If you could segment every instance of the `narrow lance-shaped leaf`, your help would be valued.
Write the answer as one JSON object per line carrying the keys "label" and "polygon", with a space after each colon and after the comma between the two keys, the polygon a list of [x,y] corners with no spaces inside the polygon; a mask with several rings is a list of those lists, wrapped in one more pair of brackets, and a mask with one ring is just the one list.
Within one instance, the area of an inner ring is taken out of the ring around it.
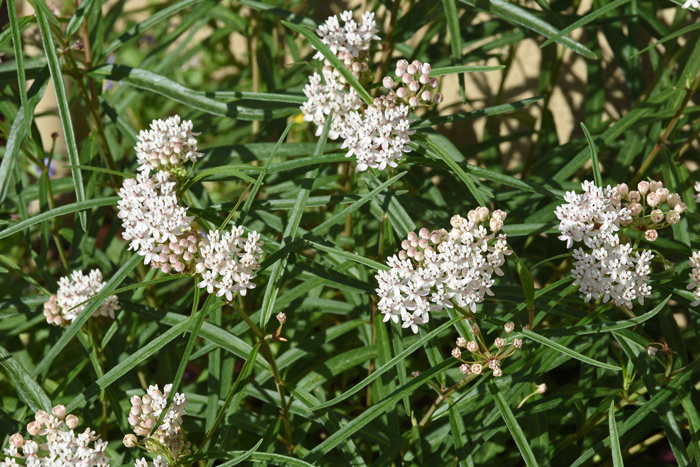
{"label": "narrow lance-shaped leaf", "polygon": [[611,401],[609,411],[609,428],[611,444],[613,467],[624,467],[623,459],[620,445],[620,441],[618,432],[615,420],[615,405],[614,401]]}
{"label": "narrow lance-shaped leaf", "polygon": [[[70,107],[61,68],[50,28],[48,17],[54,18],[52,13],[45,11],[43,0],[36,3],[40,6],[35,9],[38,25],[41,33],[42,41],[53,83],[58,106],[59,115],[63,129],[68,157],[72,166],[80,165],[79,157],[70,113]],[[81,171],[76,168],[71,169],[76,197],[78,203],[86,201]],[[83,230],[87,230],[87,216],[83,210],[78,214]]]}
{"label": "narrow lance-shaped leaf", "polygon": [[603,188],[603,183],[598,158],[597,151],[594,143],[588,130],[583,122],[581,122],[581,126],[583,130],[590,150],[592,167],[594,178],[595,184],[599,187]]}
{"label": "narrow lance-shaped leaf", "polygon": [[496,404],[496,406],[519,450],[525,463],[529,467],[536,467],[538,464],[527,440],[511,409],[502,394],[493,382],[489,379],[487,384]]}
{"label": "narrow lance-shaped leaf", "polygon": [[29,374],[20,363],[15,360],[10,353],[6,351],[3,347],[0,347],[0,364],[7,372],[17,388],[20,398],[25,401],[33,412],[43,410],[50,413],[52,406],[51,401],[44,391]]}
{"label": "narrow lance-shaped leaf", "polygon": [[31,124],[33,111],[28,104],[25,73],[24,68],[24,59],[20,31],[20,27],[18,22],[16,4],[15,0],[7,0],[7,6],[10,25],[12,35],[15,58],[17,64],[18,86],[22,110],[24,114],[23,124],[25,125],[25,131],[27,135],[31,134]]}

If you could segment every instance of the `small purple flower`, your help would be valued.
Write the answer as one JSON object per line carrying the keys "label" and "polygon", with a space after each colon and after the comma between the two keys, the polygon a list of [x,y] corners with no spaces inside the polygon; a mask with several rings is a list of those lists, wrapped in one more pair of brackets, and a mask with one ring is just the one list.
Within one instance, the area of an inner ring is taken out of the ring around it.
{"label": "small purple flower", "polygon": [[[48,156],[44,160],[44,165],[48,165],[49,163],[48,174],[49,179],[54,177],[56,173],[55,166],[55,161],[51,161],[50,165]],[[42,176],[41,175],[43,171],[43,167],[36,165],[35,168],[36,171],[38,176]]]}

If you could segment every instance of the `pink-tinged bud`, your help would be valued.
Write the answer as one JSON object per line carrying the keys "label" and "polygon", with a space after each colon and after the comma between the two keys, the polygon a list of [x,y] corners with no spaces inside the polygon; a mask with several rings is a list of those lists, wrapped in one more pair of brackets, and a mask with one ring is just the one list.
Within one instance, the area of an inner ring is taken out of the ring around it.
{"label": "pink-tinged bud", "polygon": [[414,258],[416,261],[421,262],[424,260],[424,255],[423,251],[417,250]]}
{"label": "pink-tinged bud", "polygon": [[67,416],[65,421],[68,428],[72,430],[76,429],[79,423],[79,422],[78,418],[74,415],[71,414],[67,415]]}
{"label": "pink-tinged bud", "polygon": [[659,195],[655,192],[651,192],[647,197],[647,201],[648,205],[652,207],[656,207],[660,203],[660,199]]}
{"label": "pink-tinged bud", "polygon": [[418,242],[418,246],[423,249],[424,249],[428,248],[429,244],[428,239],[423,238]]}
{"label": "pink-tinged bud", "polygon": [[[522,339],[515,339],[513,343],[513,345],[516,349],[520,349],[521,348],[523,343]],[[522,328],[527,330],[529,326],[525,325],[527,326],[522,326],[524,327]]]}
{"label": "pink-tinged bud", "polygon": [[400,59],[397,63],[397,67],[399,67],[399,66],[405,69],[407,68],[409,64],[407,60],[403,59]]}
{"label": "pink-tinged bud", "polygon": [[13,447],[18,448],[22,447],[24,444],[24,439],[22,435],[18,433],[15,433],[10,437],[9,442]]}
{"label": "pink-tinged bud", "polygon": [[285,313],[280,312],[280,313],[276,315],[277,320],[282,324],[286,322],[286,317]]}
{"label": "pink-tinged bud", "polygon": [[27,426],[27,431],[33,436],[37,436],[41,429],[41,424],[36,421],[32,421],[34,422],[30,422]]}
{"label": "pink-tinged bud", "polygon": [[407,239],[410,241],[416,240],[419,238],[417,234],[413,231],[410,231],[407,235]]}
{"label": "pink-tinged bud", "polygon": [[641,181],[643,182],[639,182],[638,187],[639,192],[644,195],[646,195],[649,191],[650,186],[649,182],[645,181]]}
{"label": "pink-tinged bud", "polygon": [[626,198],[629,193],[629,189],[627,185],[623,183],[622,184],[618,184],[616,188],[618,193],[619,193],[622,198]]}
{"label": "pink-tinged bud", "polygon": [[351,74],[357,79],[359,79],[360,76],[359,71],[352,71]]}
{"label": "pink-tinged bud", "polygon": [[407,256],[411,258],[413,258],[414,257],[416,253],[416,249],[412,247],[410,247],[406,252]]}
{"label": "pink-tinged bud", "polygon": [[433,99],[434,99],[434,102],[439,104],[440,103],[443,101],[443,97],[441,93],[436,93]]}
{"label": "pink-tinged bud", "polygon": [[363,73],[368,71],[368,67],[367,63],[363,62],[361,62],[360,67],[360,71]]}
{"label": "pink-tinged bud", "polygon": [[163,263],[161,266],[161,271],[166,274],[170,273],[171,269],[171,265],[168,263]]}
{"label": "pink-tinged bud", "polygon": [[133,434],[126,434],[123,439],[123,443],[126,448],[132,448],[136,446],[137,442],[137,437]]}
{"label": "pink-tinged bud", "polygon": [[159,162],[163,165],[164,165],[168,164],[169,160],[169,158],[168,156],[164,154],[160,154],[159,157]]}
{"label": "pink-tinged bud", "polygon": [[647,347],[647,352],[649,356],[654,357],[656,354],[658,350],[658,349],[652,346],[648,346],[650,347]]}
{"label": "pink-tinged bud", "polygon": [[504,327],[505,331],[509,334],[513,332],[514,328],[514,322],[507,322]]}
{"label": "pink-tinged bud", "polygon": [[673,225],[677,224],[680,220],[680,215],[677,213],[671,213],[667,214],[666,219],[669,225]]}
{"label": "pink-tinged bud", "polygon": [[648,241],[653,242],[658,238],[658,234],[656,230],[647,230],[645,233],[645,237]]}
{"label": "pink-tinged bud", "polygon": [[361,70],[361,68],[360,63],[356,62],[352,63],[352,71],[354,72],[358,72],[358,74]]}
{"label": "pink-tinged bud", "polygon": [[130,414],[137,417],[140,415],[141,415],[141,405],[133,405],[130,410]]}
{"label": "pink-tinged bud", "polygon": [[422,62],[421,62],[418,60],[414,60],[412,63],[416,68],[418,71],[422,66]]}
{"label": "pink-tinged bud", "polygon": [[649,183],[649,188],[650,192],[656,192],[661,188],[663,187],[663,183],[659,181],[653,181]]}
{"label": "pink-tinged bud", "polygon": [[388,76],[383,79],[383,84],[385,88],[389,89],[393,89],[395,85],[395,84],[394,80],[390,77],[389,78]]}
{"label": "pink-tinged bud", "polygon": [[402,81],[404,84],[408,84],[413,80],[412,75],[411,75],[407,73],[401,77]]}
{"label": "pink-tinged bud", "polygon": [[684,203],[680,202],[674,208],[674,210],[675,212],[680,214],[684,212],[687,208],[687,207]]}
{"label": "pink-tinged bud", "polygon": [[503,221],[499,219],[495,218],[491,218],[489,225],[491,230],[495,233],[500,231],[503,225]]}
{"label": "pink-tinged bud", "polygon": [[418,71],[418,67],[416,67],[416,65],[412,63],[412,64],[409,65],[406,70],[408,74],[413,75],[417,73]]}
{"label": "pink-tinged bud", "polygon": [[407,259],[407,255],[405,250],[401,250],[398,255],[400,260],[402,260],[402,261]]}
{"label": "pink-tinged bud", "polygon": [[189,251],[185,251],[183,255],[183,259],[188,262],[192,260],[193,256],[192,255]]}
{"label": "pink-tinged bud", "polygon": [[680,201],[681,200],[679,195],[675,193],[669,194],[666,200],[666,202],[671,209],[675,208],[675,207]]}
{"label": "pink-tinged bud", "polygon": [[451,355],[455,358],[460,358],[461,354],[461,350],[457,347],[456,347],[452,350]]}
{"label": "pink-tinged bud", "polygon": [[499,367],[498,367],[492,371],[494,377],[501,377],[503,374],[502,369]]}
{"label": "pink-tinged bud", "polygon": [[477,363],[477,364],[472,365],[471,370],[473,374],[481,374],[482,370],[482,365]]}
{"label": "pink-tinged bud", "polygon": [[472,333],[472,334],[476,335],[480,333],[480,329],[478,325],[478,324],[475,323],[471,325],[470,329]]}
{"label": "pink-tinged bud", "polygon": [[496,338],[494,342],[495,346],[500,349],[505,345],[505,341],[501,338]]}
{"label": "pink-tinged bud", "polygon": [[140,406],[142,403],[141,404],[141,399],[139,396],[135,395],[130,398],[130,401],[132,405]]}
{"label": "pink-tinged bud", "polygon": [[397,77],[401,78],[405,73],[406,71],[404,67],[398,66],[397,67],[395,73]]}
{"label": "pink-tinged bud", "polygon": [[178,156],[175,154],[174,154],[170,156],[169,161],[171,165],[176,165],[179,161]]}
{"label": "pink-tinged bud", "polygon": [[413,92],[417,92],[420,88],[420,84],[416,81],[414,80],[409,83],[409,89]]}
{"label": "pink-tinged bud", "polygon": [[150,432],[149,430],[140,426],[135,426],[134,429],[134,431],[137,435],[142,436],[147,436]]}
{"label": "pink-tinged bud", "polygon": [[430,87],[433,88],[433,89],[438,87],[440,83],[440,80],[437,78],[431,78],[430,83]]}
{"label": "pink-tinged bud", "polygon": [[419,377],[421,374],[421,372],[419,371],[414,371],[412,375],[415,378]]}
{"label": "pink-tinged bud", "polygon": [[639,215],[640,214],[642,210],[642,206],[637,203],[633,203],[628,206],[628,210],[630,211],[631,216],[635,217]]}
{"label": "pink-tinged bud", "polygon": [[412,107],[417,107],[419,104],[418,98],[415,96],[414,96],[409,99],[409,105]]}
{"label": "pink-tinged bud", "polygon": [[183,272],[185,269],[185,264],[179,261],[174,264],[174,269],[178,272]]}
{"label": "pink-tinged bud", "polygon": [[419,81],[421,85],[427,85],[430,81],[430,77],[427,75],[424,74],[420,76]]}
{"label": "pink-tinged bud", "polygon": [[150,418],[146,420],[145,420],[144,424],[143,424],[146,429],[151,430],[154,428],[156,422],[154,419]]}
{"label": "pink-tinged bud", "polygon": [[476,341],[469,341],[466,346],[469,351],[473,353],[476,353],[479,349],[478,345]]}
{"label": "pink-tinged bud", "polygon": [[54,316],[53,321],[54,324],[60,326],[62,325],[64,321],[62,317],[60,316]]}
{"label": "pink-tinged bud", "polygon": [[651,212],[650,217],[650,218],[653,223],[660,223],[664,218],[664,216],[661,210],[657,209],[656,209]]}
{"label": "pink-tinged bud", "polygon": [[633,203],[637,203],[641,200],[641,196],[640,192],[636,191],[630,191],[628,195],[628,197],[629,201]]}
{"label": "pink-tinged bud", "polygon": [[431,102],[432,98],[432,96],[431,92],[426,90],[422,93],[421,94],[421,99],[425,102]]}
{"label": "pink-tinged bud", "polygon": [[403,87],[401,87],[397,89],[396,94],[398,98],[402,99],[406,97],[407,93],[406,89]]}
{"label": "pink-tinged bud", "polygon": [[633,221],[633,219],[629,218],[631,219],[621,220],[620,222],[622,226],[626,226],[630,225]]}
{"label": "pink-tinged bud", "polygon": [[39,410],[39,411],[35,413],[35,420],[41,424],[44,424],[47,419],[48,419],[49,415],[48,413],[43,410]]}
{"label": "pink-tinged bud", "polygon": [[476,209],[478,213],[480,222],[483,222],[487,220],[489,215],[489,210],[487,207],[481,206]]}
{"label": "pink-tinged bud", "polygon": [[466,375],[470,373],[470,366],[467,364],[461,364],[459,368],[461,373]]}
{"label": "pink-tinged bud", "polygon": [[662,187],[656,190],[656,194],[659,195],[660,201],[661,203],[665,202],[670,194],[669,190],[666,188]]}
{"label": "pink-tinged bud", "polygon": [[198,274],[202,274],[206,269],[204,262],[200,262],[196,265],[195,269]]}
{"label": "pink-tinged bud", "polygon": [[438,233],[432,233],[430,239],[430,241],[434,244],[435,244],[439,243],[440,239],[440,237]]}
{"label": "pink-tinged bud", "polygon": [[60,420],[63,420],[66,416],[67,415],[66,408],[64,405],[58,405],[54,407],[53,406],[52,412],[54,416]]}
{"label": "pink-tinged bud", "polygon": [[131,426],[135,426],[139,423],[139,419],[135,416],[134,415],[130,415],[128,418],[128,421]]}
{"label": "pink-tinged bud", "polygon": [[456,345],[459,347],[463,348],[466,347],[467,343],[466,339],[462,337],[459,337],[456,341]]}
{"label": "pink-tinged bud", "polygon": [[405,250],[406,250],[411,247],[410,242],[408,239],[404,239],[401,244],[402,248]]}
{"label": "pink-tinged bud", "polygon": [[431,71],[431,65],[428,63],[424,63],[421,68],[421,73],[423,74],[430,75]]}
{"label": "pink-tinged bud", "polygon": [[426,228],[421,228],[418,234],[419,235],[421,239],[426,239],[430,238],[430,231]]}

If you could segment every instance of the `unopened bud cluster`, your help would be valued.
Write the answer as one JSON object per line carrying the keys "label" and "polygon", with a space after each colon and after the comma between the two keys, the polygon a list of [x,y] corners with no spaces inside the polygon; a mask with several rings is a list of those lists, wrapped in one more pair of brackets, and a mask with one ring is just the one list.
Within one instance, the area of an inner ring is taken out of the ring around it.
{"label": "unopened bud cluster", "polygon": [[410,64],[404,59],[398,61],[395,72],[398,82],[388,76],[383,79],[383,86],[390,91],[389,98],[397,103],[402,103],[408,105],[413,108],[420,106],[429,106],[443,101],[443,95],[436,91],[440,84],[440,79],[430,76],[432,69],[430,63],[422,63],[416,59]]}
{"label": "unopened bud cluster", "polygon": [[[139,163],[139,174],[136,179],[126,179],[119,193],[118,217],[122,219],[124,230],[122,237],[130,243],[129,248],[144,257],[144,263],[165,273],[197,277],[199,288],[206,288],[208,293],[216,292],[217,296],[225,296],[230,301],[235,293],[245,294],[248,289],[255,288],[251,280],[262,252],[259,233],[253,231],[243,240],[243,228],[234,226],[230,232],[210,231],[207,237],[191,225],[195,218],[187,215],[187,208],[181,205],[179,188],[186,176],[184,165],[187,161],[194,161],[203,154],[196,152],[197,144],[190,121],[180,123],[180,118],[176,116],[165,121],[157,120],[152,123],[150,132],[141,132],[141,141],[136,147]],[[150,170],[159,170],[151,177]]]}
{"label": "unopened bud cluster", "polygon": [[[50,414],[42,410],[35,413],[35,420],[27,425],[27,431],[30,437],[26,439],[19,433],[14,434],[9,438],[10,446],[4,449],[4,453],[7,457],[4,462],[0,462],[0,467],[19,467],[14,458],[24,459],[26,467],[48,467],[77,465],[83,467],[105,467],[109,465],[111,459],[105,456],[105,450],[108,443],[101,440],[89,427],[82,433],[74,433],[79,421],[75,415],[67,414],[66,407],[62,405],[56,405]],[[92,448],[89,443],[94,443]]]}
{"label": "unopened bud cluster", "polygon": [[644,180],[638,184],[636,191],[630,191],[626,184],[620,184],[616,188],[615,200],[627,201],[626,207],[631,217],[621,220],[621,225],[628,227],[632,230],[644,232],[646,240],[653,242],[658,238],[658,230],[676,224],[680,221],[680,215],[686,210],[686,206],[677,193],[670,193],[668,189],[663,186],[663,182],[657,181],[648,182]]}
{"label": "unopened bud cluster", "polygon": [[[106,284],[99,270],[95,269],[84,275],[82,271],[73,271],[70,277],[63,277],[58,281],[59,287],[57,295],[51,295],[49,299],[44,305],[44,315],[48,323],[58,326],[65,326],[73,322],[90,303],[83,303],[99,293]],[[114,319],[116,310],[121,309],[116,295],[112,295],[103,299],[92,316],[108,316]]]}
{"label": "unopened bud cluster", "polygon": [[[497,377],[502,376],[501,361],[513,355],[515,351],[521,348],[523,343],[521,339],[511,339],[510,336],[514,329],[514,323],[510,322],[504,326],[507,335],[505,339],[499,337],[494,340],[493,346],[489,347],[485,345],[477,325],[473,325],[472,332],[478,341],[474,340],[468,342],[464,337],[459,337],[456,342],[456,347],[452,350],[451,355],[462,363],[459,367],[461,373],[466,375],[471,374],[480,375],[487,371],[491,370],[493,375]],[[468,351],[471,359],[465,359],[466,352],[461,349]]]}
{"label": "unopened bud cluster", "polygon": [[[419,325],[429,322],[429,312],[438,312],[445,308],[453,308],[453,301],[459,306],[475,311],[477,303],[483,302],[485,294],[492,295],[490,288],[494,282],[492,274],[503,275],[501,267],[505,262],[505,257],[513,252],[508,249],[506,235],[502,234],[495,238],[506,217],[506,213],[499,210],[492,213],[489,220],[489,209],[483,207],[469,212],[467,220],[456,214],[451,220],[453,228],[450,232],[444,229],[432,231],[424,228],[417,234],[412,231],[402,243],[402,251],[386,260],[390,270],[380,272],[375,276],[379,284],[377,293],[381,298],[377,308],[384,314],[384,321],[402,319],[404,328],[410,327],[415,334]],[[490,233],[484,224],[491,226]]]}
{"label": "unopened bud cluster", "polygon": [[[173,386],[169,384],[164,387],[163,393],[159,390],[158,385],[151,385],[144,396],[140,397],[136,395],[130,398],[131,406],[128,421],[137,436],[131,435],[126,435],[123,442],[126,447],[131,448],[141,444],[149,452],[157,454],[170,463],[176,463],[177,458],[191,454],[190,446],[181,427],[182,423],[182,416],[186,414],[185,409],[187,399],[184,394],[176,393],[171,404],[166,411],[167,399]],[[151,434],[164,410],[166,410],[163,420],[153,434]],[[144,437],[140,442],[137,437]]]}
{"label": "unopened bud cluster", "polygon": [[687,287],[687,289],[693,291],[694,296],[694,300],[691,304],[692,307],[697,307],[700,303],[700,252],[697,251],[692,253],[692,255],[689,259],[690,265],[693,269],[689,275],[690,277],[690,282]]}

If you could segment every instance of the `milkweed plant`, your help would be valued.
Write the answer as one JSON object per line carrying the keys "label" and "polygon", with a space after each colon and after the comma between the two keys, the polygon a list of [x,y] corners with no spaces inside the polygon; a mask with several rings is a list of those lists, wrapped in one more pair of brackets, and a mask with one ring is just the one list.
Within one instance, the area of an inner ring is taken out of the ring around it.
{"label": "milkweed plant", "polygon": [[167,467],[254,465],[309,466],[687,466],[700,464],[700,215],[700,96],[700,4],[694,0],[547,1],[401,0],[350,2],[220,0],[6,2],[6,23],[0,34],[0,155],[0,429],[4,434],[0,467],[124,466]]}

